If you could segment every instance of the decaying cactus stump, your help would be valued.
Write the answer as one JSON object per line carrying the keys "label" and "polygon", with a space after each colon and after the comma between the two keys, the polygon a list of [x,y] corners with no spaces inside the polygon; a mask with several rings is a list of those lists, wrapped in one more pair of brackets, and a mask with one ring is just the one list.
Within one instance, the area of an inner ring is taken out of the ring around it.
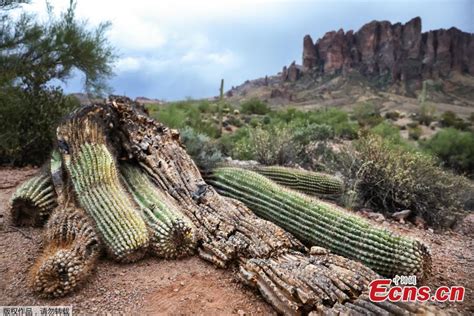
{"label": "decaying cactus stump", "polygon": [[[179,238],[163,239],[195,243],[200,257],[220,267],[237,267],[242,280],[258,289],[263,296],[277,311],[287,314],[298,314],[313,311],[320,313],[342,312],[365,313],[409,313],[418,311],[418,305],[370,302],[365,294],[370,281],[379,275],[360,263],[332,254],[322,248],[312,248],[310,252],[289,233],[272,223],[258,217],[239,201],[221,196],[203,180],[198,169],[181,144],[177,132],[169,129],[145,115],[138,105],[125,98],[111,97],[108,103],[83,107],[73,113],[59,126],[57,144],[63,164],[51,168],[53,181],[58,197],[58,206],[53,212],[46,236],[46,251],[33,268],[35,289],[41,293],[59,296],[73,289],[77,282],[74,278],[76,267],[73,263],[64,262],[72,267],[70,276],[62,269],[58,275],[55,264],[64,259],[85,257],[91,259],[77,269],[80,276],[82,271],[90,271],[99,250],[104,250],[112,259],[120,261],[138,260],[146,247],[163,247],[160,243],[153,240],[154,231],[150,225],[164,219],[166,228],[159,233],[171,233]],[[158,194],[141,190],[142,181],[133,181],[127,171],[120,173],[118,166],[123,164],[138,166],[153,183]],[[61,223],[75,223],[67,216],[68,212],[80,212],[88,221],[78,221],[85,229],[60,230]],[[71,279],[76,283],[55,283],[46,277],[54,275]],[[144,219],[140,212],[140,206],[154,213],[153,221]],[[157,207],[153,206],[153,199],[161,199],[163,203]],[[64,256],[60,253],[64,248],[72,255]],[[167,215],[174,210],[178,210],[180,215]],[[88,222],[93,223],[93,230],[86,227]],[[165,250],[162,256],[175,253]],[[85,238],[81,238],[83,232],[90,232]],[[144,236],[143,222],[148,227]],[[48,260],[53,257],[52,265]],[[167,247],[173,243],[166,242]]]}

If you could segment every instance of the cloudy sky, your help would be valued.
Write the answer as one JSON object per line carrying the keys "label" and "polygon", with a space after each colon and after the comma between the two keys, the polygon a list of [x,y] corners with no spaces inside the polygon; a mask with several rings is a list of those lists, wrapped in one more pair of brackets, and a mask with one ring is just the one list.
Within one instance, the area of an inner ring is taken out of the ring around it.
{"label": "cloudy sky", "polygon": [[[219,1],[205,0],[137,0],[129,1],[107,0],[78,0],[77,16],[95,26],[102,21],[110,21],[112,26],[108,33],[111,43],[116,47],[119,57],[115,66],[115,76],[110,83],[116,94],[125,94],[132,97],[141,96],[171,100],[183,99],[187,97],[199,98],[217,95],[221,77],[225,79],[226,89],[243,81],[277,73],[283,66],[295,60],[301,64],[302,40],[305,34],[310,34],[315,40],[331,29],[356,30],[371,20],[385,20],[404,23],[416,16],[421,16],[423,31],[454,26],[468,32],[474,32],[474,0],[428,0],[424,1],[406,0],[401,1],[389,0],[380,1],[358,0],[223,0]],[[76,76],[65,85],[66,92],[77,92],[82,90],[80,76]],[[34,0],[29,9],[43,14],[46,9],[45,0]],[[69,0],[49,0],[57,12],[68,6]]]}

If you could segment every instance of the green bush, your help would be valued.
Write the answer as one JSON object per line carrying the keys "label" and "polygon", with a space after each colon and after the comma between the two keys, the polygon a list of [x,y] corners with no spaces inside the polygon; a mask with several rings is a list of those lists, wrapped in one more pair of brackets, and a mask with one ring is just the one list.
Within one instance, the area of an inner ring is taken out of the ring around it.
{"label": "green bush", "polygon": [[442,160],[445,165],[459,172],[466,173],[469,177],[474,177],[474,132],[467,131],[465,132],[452,128],[448,128],[438,132],[429,140],[423,144],[423,147],[432,154]]}
{"label": "green bush", "polygon": [[254,114],[263,115],[268,113],[271,111],[267,104],[257,98],[250,98],[252,99],[246,101],[241,104],[241,112],[247,114]]}
{"label": "green bush", "polygon": [[409,138],[415,140],[419,140],[422,134],[422,130],[420,126],[415,126],[417,127],[413,127],[409,128],[408,133]]}
{"label": "green bush", "polygon": [[352,115],[354,119],[358,122],[360,126],[365,126],[372,127],[377,125],[383,121],[383,119],[377,107],[372,103],[370,102],[358,103],[354,108]]}
{"label": "green bush", "polygon": [[468,183],[466,179],[443,170],[437,166],[436,161],[428,155],[418,152],[407,150],[375,135],[368,135],[361,138],[356,145],[357,152],[356,156],[358,167],[354,177],[357,183],[357,190],[359,197],[374,209],[389,212],[393,212],[403,209],[410,209],[423,217],[428,224],[440,227],[450,227],[455,221],[463,206],[463,196],[468,188]]}
{"label": "green bush", "polygon": [[320,124],[312,123],[306,126],[299,126],[293,129],[293,141],[304,146],[305,146],[315,141],[322,141],[334,138],[334,131],[331,126],[324,124]]}
{"label": "green bush", "polygon": [[450,111],[447,111],[442,114],[441,119],[440,121],[443,127],[452,127],[461,130],[465,130],[468,126],[469,124],[465,122],[464,121],[463,119],[458,117],[454,112]]}
{"label": "green bush", "polygon": [[285,126],[281,126],[272,125],[267,130],[259,126],[255,128],[249,128],[242,131],[241,137],[235,142],[233,148],[230,150],[232,158],[242,160],[256,160],[261,163],[267,165],[284,165],[296,161],[302,148],[298,143],[293,140],[293,136],[289,128]]}
{"label": "green bush", "polygon": [[185,147],[188,154],[192,157],[194,161],[201,170],[210,170],[219,162],[223,160],[223,156],[216,141],[211,139],[206,135],[197,132],[190,127],[186,127],[181,130],[181,139]]}
{"label": "green bush", "polygon": [[47,158],[52,148],[56,127],[60,119],[74,108],[80,105],[76,98],[65,96],[60,88],[46,88],[33,92],[16,87],[11,87],[0,90],[0,140],[0,164],[5,163],[19,165],[31,164],[38,165],[43,163]]}
{"label": "green bush", "polygon": [[393,143],[400,144],[404,143],[401,137],[399,128],[385,121],[384,121],[375,126],[371,129],[371,132],[382,137],[382,138],[390,140]]}

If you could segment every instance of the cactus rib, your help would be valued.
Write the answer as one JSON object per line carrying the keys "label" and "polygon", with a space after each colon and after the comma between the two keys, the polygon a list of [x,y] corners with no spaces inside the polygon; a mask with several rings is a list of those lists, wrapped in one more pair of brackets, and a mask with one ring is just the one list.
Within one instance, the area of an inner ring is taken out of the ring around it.
{"label": "cactus rib", "polygon": [[147,175],[143,173],[139,167],[124,163],[120,165],[120,170],[124,181],[129,191],[140,208],[142,213],[142,216],[151,232],[151,237],[150,244],[152,253],[157,256],[169,259],[182,257],[192,253],[196,245],[195,230],[193,225],[186,216],[179,211],[176,206],[172,205],[150,180]]}
{"label": "cactus rib", "polygon": [[31,271],[31,285],[33,289],[39,296],[46,297],[60,297],[68,294],[73,291],[88,278],[96,264],[100,253],[100,240],[94,228],[93,224],[81,209],[69,207],[63,209],[57,208],[48,222],[45,237],[46,248],[43,253],[37,260]]}
{"label": "cactus rib", "polygon": [[10,202],[11,206],[11,210],[12,220],[15,225],[24,226],[22,225],[40,226],[44,223],[51,213],[53,209],[57,206],[56,194],[50,176],[44,173],[40,173],[22,184],[15,192],[12,197]]}
{"label": "cactus rib", "polygon": [[219,193],[237,199],[244,203],[258,215],[277,224],[291,232],[298,238],[309,244],[325,247],[342,256],[360,261],[377,272],[385,276],[404,275],[416,275],[421,279],[429,273],[431,263],[427,247],[418,241],[402,237],[385,230],[371,226],[371,224],[363,219],[333,207],[328,204],[282,187],[254,171],[228,167],[214,169],[213,177],[209,182],[216,187]]}
{"label": "cactus rib", "polygon": [[337,195],[342,193],[343,189],[343,182],[335,177],[327,174],[293,168],[278,166],[257,166],[250,169],[270,179],[279,184],[298,191],[311,195]]}

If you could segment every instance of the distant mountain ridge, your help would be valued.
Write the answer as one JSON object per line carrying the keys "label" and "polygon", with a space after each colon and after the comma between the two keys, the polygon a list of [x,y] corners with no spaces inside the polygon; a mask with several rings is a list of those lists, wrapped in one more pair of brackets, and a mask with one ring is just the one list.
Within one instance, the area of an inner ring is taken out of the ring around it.
{"label": "distant mountain ridge", "polygon": [[373,21],[363,26],[357,32],[349,31],[345,33],[342,29],[326,33],[323,37],[314,42],[309,34],[305,36],[303,42],[303,56],[302,64],[304,69],[319,72],[323,74],[345,73],[355,68],[365,75],[388,75],[391,81],[405,81],[425,79],[435,79],[449,76],[453,72],[474,75],[474,34],[464,32],[454,27],[447,30],[442,29],[421,33],[421,18],[417,17],[404,24],[398,23],[392,24],[387,21]]}
{"label": "distant mountain ridge", "polygon": [[[418,102],[414,99],[420,92],[423,81],[427,81],[428,93],[428,100],[439,104],[439,111],[448,109],[453,110],[462,115],[469,115],[474,105],[474,34],[464,32],[456,28],[442,29],[421,33],[421,18],[416,17],[404,24],[385,21],[373,21],[364,25],[357,31],[329,31],[321,38],[314,42],[310,35],[306,35],[303,40],[302,64],[292,63],[288,66],[284,66],[281,72],[274,75],[247,81],[240,85],[229,90],[226,95],[230,103],[238,103],[242,100],[257,97],[266,101],[273,106],[299,106],[310,108],[345,107],[349,108],[355,103],[369,100],[381,105],[390,103],[401,105],[409,103],[412,111]],[[409,97],[402,101],[399,97]]]}

